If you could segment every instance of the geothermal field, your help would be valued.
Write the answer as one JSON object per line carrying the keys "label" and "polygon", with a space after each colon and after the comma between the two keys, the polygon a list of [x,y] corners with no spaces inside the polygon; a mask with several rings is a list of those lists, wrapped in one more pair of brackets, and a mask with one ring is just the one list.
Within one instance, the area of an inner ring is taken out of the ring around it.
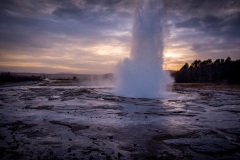
{"label": "geothermal field", "polygon": [[[126,160],[131,159],[150,160],[154,159],[171,160],[240,160],[240,85],[227,85],[226,80],[221,83],[188,83],[182,84],[174,83],[169,73],[163,70],[164,32],[164,10],[161,0],[145,0],[138,8],[135,15],[132,34],[132,45],[129,57],[119,61],[114,74],[106,74],[105,79],[88,83],[86,77],[82,76],[85,80],[85,84],[75,76],[71,80],[61,79],[55,79],[47,77],[36,82],[8,83],[0,84],[0,160],[7,160],[17,159],[22,160],[35,159],[39,160],[44,159],[62,160],[69,159],[119,159]],[[187,63],[181,70],[181,74],[197,71],[196,67],[190,68]],[[67,13],[67,17],[73,14],[67,9],[63,9],[54,14]],[[55,62],[55,57],[46,56],[42,56],[51,63]],[[215,64],[210,61],[212,65],[224,66],[224,59]],[[232,61],[229,57],[225,62],[227,66],[231,66]],[[225,23],[211,17],[206,20]],[[41,11],[49,13],[55,7]],[[35,68],[45,66],[41,63],[38,63]],[[210,68],[210,65],[204,64],[203,69]],[[18,14],[9,11],[8,14],[13,16]],[[72,69],[58,64],[57,67]],[[223,32],[230,28],[229,26],[221,30]],[[87,62],[95,61],[88,57]],[[25,63],[18,63],[21,68]],[[200,19],[194,19],[190,24]],[[51,26],[55,21],[51,19]],[[27,59],[27,56],[18,57]],[[73,60],[65,54],[66,58]],[[62,36],[56,36],[56,40]],[[217,42],[222,43],[218,38]],[[199,66],[201,73],[204,73]],[[9,67],[9,63],[4,63]],[[55,30],[54,26],[51,30]],[[202,48],[198,46],[194,48]]]}
{"label": "geothermal field", "polygon": [[64,86],[56,86],[49,84],[46,86],[35,84],[0,88],[0,151],[1,159],[111,159],[223,159],[228,159],[235,160],[239,159],[240,129],[240,90],[223,86],[195,84],[195,85],[188,84],[182,85],[177,84],[173,86],[173,96],[166,98],[157,98],[153,99],[141,98],[132,98],[117,96],[112,93],[112,88],[100,87]]}

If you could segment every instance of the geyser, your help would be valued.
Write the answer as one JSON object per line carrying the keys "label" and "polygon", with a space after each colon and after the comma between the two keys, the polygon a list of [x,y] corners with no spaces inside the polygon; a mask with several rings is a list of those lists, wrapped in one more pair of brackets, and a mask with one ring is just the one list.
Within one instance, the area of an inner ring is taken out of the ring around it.
{"label": "geyser", "polygon": [[139,8],[137,9],[134,21],[133,31],[132,34],[133,38],[132,47],[130,55],[130,58],[126,58],[120,62],[117,67],[117,81],[116,94],[122,96],[140,98],[158,98],[164,96],[166,86],[171,80],[168,74],[164,71],[162,67],[163,61],[163,18],[162,20],[163,12],[163,3],[159,0],[144,0]]}

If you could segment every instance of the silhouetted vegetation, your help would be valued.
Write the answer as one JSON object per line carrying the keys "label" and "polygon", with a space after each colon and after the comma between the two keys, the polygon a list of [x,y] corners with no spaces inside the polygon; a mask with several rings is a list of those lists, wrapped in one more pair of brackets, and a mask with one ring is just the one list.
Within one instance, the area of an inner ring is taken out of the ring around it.
{"label": "silhouetted vegetation", "polygon": [[175,78],[175,82],[180,83],[195,83],[193,82],[200,83],[204,82],[223,83],[236,83],[240,84],[240,60],[232,61],[230,57],[229,56],[226,60],[222,59],[218,59],[213,62],[211,59],[205,60],[203,61],[199,60],[195,60],[190,66],[188,63],[184,64],[182,68],[178,71],[172,73],[173,77]]}
{"label": "silhouetted vegetation", "polygon": [[69,74],[61,73],[55,74],[35,73],[20,73],[4,72],[0,72],[0,84],[10,83],[21,82],[26,82],[31,81],[38,82],[36,81],[42,82],[38,84],[41,85],[47,85],[51,84],[52,85],[104,85],[113,84],[114,78],[113,74],[109,73],[110,74],[97,75],[77,74]]}
{"label": "silhouetted vegetation", "polygon": [[6,72],[2,72],[0,75],[0,83],[13,82],[19,82],[34,81],[39,81],[43,79],[40,76],[30,75],[27,76],[14,74],[15,73]]}

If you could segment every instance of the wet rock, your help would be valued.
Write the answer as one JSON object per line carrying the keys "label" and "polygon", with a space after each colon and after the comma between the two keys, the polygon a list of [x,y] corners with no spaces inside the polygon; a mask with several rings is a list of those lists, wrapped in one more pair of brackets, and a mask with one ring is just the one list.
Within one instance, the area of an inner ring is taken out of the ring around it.
{"label": "wet rock", "polygon": [[33,106],[32,106],[29,105],[25,107],[25,109],[31,109],[44,110],[51,110],[55,107],[52,105],[50,106],[46,105],[33,107]]}
{"label": "wet rock", "polygon": [[118,158],[121,158],[123,155],[120,153],[118,153]]}
{"label": "wet rock", "polygon": [[93,108],[100,109],[109,109],[118,110],[122,110],[123,108],[123,106],[117,105],[105,105],[101,106],[96,106]]}
{"label": "wet rock", "polygon": [[92,137],[89,139],[96,140],[98,139],[94,137]]}
{"label": "wet rock", "polygon": [[43,137],[47,136],[47,134],[39,131],[38,130],[36,131],[28,131],[24,132],[24,136],[25,135],[29,138],[39,137]]}
{"label": "wet rock", "polygon": [[51,121],[49,122],[53,124],[65,126],[70,128],[72,132],[76,132],[80,130],[84,130],[89,128],[89,126],[87,125],[83,125],[72,123],[66,123],[59,121]]}
{"label": "wet rock", "polygon": [[9,126],[9,130],[14,131],[18,131],[28,129],[33,127],[37,125],[35,124],[28,124],[21,121],[19,121],[9,124],[10,128]]}
{"label": "wet rock", "polygon": [[189,145],[191,149],[197,152],[208,154],[217,154],[228,151],[234,150],[238,147],[235,145],[230,144],[227,140],[226,140],[222,138],[211,137],[205,136],[207,137],[197,138],[184,138],[174,139],[164,140],[164,144],[165,143],[173,145]]}
{"label": "wet rock", "polygon": [[110,159],[108,160],[112,159],[111,156],[107,155],[106,158],[106,159]]}

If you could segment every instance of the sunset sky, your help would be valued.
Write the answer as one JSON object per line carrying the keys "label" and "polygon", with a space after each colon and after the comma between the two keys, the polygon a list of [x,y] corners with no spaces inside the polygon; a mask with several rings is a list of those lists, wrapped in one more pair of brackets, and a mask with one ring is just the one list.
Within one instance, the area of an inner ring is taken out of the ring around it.
{"label": "sunset sky", "polygon": [[[129,56],[131,48],[131,36],[134,15],[135,11],[141,0],[4,0],[0,2],[0,71],[23,72],[52,73],[68,73],[95,74],[112,73],[118,61]],[[190,63],[196,59],[208,59],[227,58],[229,55],[233,60],[240,59],[240,0],[165,0],[164,33],[165,46],[164,57],[164,69],[171,70],[177,70],[186,62]]]}

